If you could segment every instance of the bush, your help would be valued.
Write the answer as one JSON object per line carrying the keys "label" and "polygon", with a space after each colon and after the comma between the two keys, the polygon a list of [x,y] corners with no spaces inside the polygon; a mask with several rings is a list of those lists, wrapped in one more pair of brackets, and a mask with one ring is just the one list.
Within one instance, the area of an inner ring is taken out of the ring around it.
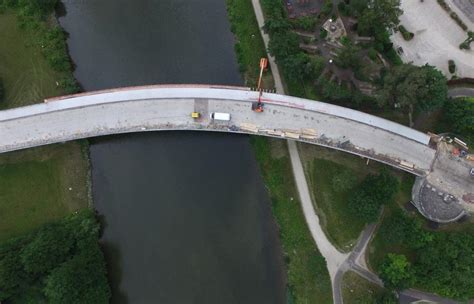
{"label": "bush", "polygon": [[406,28],[402,25],[401,24],[398,28],[400,31],[404,39],[404,40],[409,41],[413,39],[414,35],[414,34],[406,30]]}
{"label": "bush", "polygon": [[400,290],[404,289],[410,286],[414,283],[414,278],[413,271],[410,264],[407,259],[405,255],[392,254],[388,254],[385,259],[381,267],[381,277],[384,282],[384,286],[389,289],[393,289]]}
{"label": "bush", "polygon": [[377,58],[377,52],[372,46],[370,49],[369,47],[368,53],[368,57],[373,61],[375,61]]}
{"label": "bush", "polygon": [[450,73],[453,74],[454,74],[456,70],[456,66],[454,61],[452,60],[448,60],[448,68]]}

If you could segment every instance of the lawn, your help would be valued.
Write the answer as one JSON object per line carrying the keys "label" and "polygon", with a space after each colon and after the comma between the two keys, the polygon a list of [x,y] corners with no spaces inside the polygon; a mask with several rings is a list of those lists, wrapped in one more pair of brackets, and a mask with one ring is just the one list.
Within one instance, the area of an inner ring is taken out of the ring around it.
{"label": "lawn", "polygon": [[[353,215],[347,207],[347,202],[353,193],[353,189],[369,173],[376,174],[382,169],[383,165],[374,161],[367,163],[367,159],[352,155],[347,153],[307,144],[299,144],[298,146],[307,177],[308,182],[312,193],[313,203],[320,219],[323,228],[331,242],[342,251],[349,252],[356,242],[365,225],[361,219]],[[400,207],[410,200],[411,190],[414,180],[410,175],[392,168],[392,172],[401,182],[400,190],[396,195],[395,201],[399,203],[388,208]],[[353,176],[353,187],[348,187],[348,190],[340,190],[334,180],[342,175],[348,175]]]}
{"label": "lawn", "polygon": [[306,224],[295,185],[290,161],[285,141],[252,136],[251,140],[255,150],[256,157],[260,165],[261,171],[268,189],[272,203],[272,210],[278,224],[287,266],[288,282],[289,290],[295,303],[332,303],[332,294],[330,281],[325,260],[318,250]]}
{"label": "lawn", "polygon": [[349,304],[372,304],[379,303],[380,299],[388,292],[385,289],[370,282],[361,277],[357,274],[351,271],[347,271],[344,275],[342,283],[342,292],[344,303]]}
{"label": "lawn", "polygon": [[57,87],[56,82],[60,75],[52,70],[44,58],[36,44],[32,43],[35,38],[35,32],[20,29],[18,25],[16,16],[11,13],[0,14],[0,77],[3,79],[6,93],[4,104],[0,104],[0,109],[17,107],[32,104],[42,100],[46,97],[62,95],[61,89]]}
{"label": "lawn", "polygon": [[79,142],[72,142],[65,144],[61,144],[30,149],[22,151],[0,154],[0,212],[2,219],[0,223],[0,241],[27,233],[46,223],[59,219],[79,209],[87,207],[89,203],[89,192],[88,188],[89,172],[89,166],[86,151],[87,146]]}

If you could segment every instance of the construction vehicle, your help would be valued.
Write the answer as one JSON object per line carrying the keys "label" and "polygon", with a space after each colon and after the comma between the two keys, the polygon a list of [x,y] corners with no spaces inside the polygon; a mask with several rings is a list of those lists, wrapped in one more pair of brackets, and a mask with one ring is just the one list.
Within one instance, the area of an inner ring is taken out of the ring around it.
{"label": "construction vehicle", "polygon": [[193,112],[192,111],[191,116],[193,119],[197,119],[200,118],[201,114],[198,112]]}
{"label": "construction vehicle", "polygon": [[261,58],[260,61],[260,72],[257,87],[257,89],[259,93],[258,101],[252,103],[252,110],[256,112],[263,112],[262,94],[263,94],[262,81],[263,71],[267,68],[268,62],[269,61],[265,58]]}

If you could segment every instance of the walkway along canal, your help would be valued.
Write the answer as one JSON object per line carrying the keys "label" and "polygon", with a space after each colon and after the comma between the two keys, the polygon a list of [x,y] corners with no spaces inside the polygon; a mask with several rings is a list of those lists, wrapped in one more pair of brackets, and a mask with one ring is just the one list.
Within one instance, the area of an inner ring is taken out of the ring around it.
{"label": "walkway along canal", "polygon": [[[93,140],[91,148],[94,206],[103,217],[104,227],[103,242],[108,262],[113,292],[112,303],[285,303],[285,275],[280,244],[270,208],[270,204],[247,137],[197,133],[160,133],[156,132],[104,138]],[[153,0],[121,1],[111,0],[85,0],[81,1],[65,1],[66,14],[60,18],[61,24],[69,34],[68,44],[71,56],[76,65],[76,77],[86,91],[116,87],[162,83],[215,83],[242,85],[233,49],[233,37],[229,30],[224,1],[212,0],[193,1]]]}

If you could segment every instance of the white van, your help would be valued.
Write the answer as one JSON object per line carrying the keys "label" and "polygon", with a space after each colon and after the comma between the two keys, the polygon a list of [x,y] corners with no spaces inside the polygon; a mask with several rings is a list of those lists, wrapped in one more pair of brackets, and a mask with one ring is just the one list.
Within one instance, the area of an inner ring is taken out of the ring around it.
{"label": "white van", "polygon": [[231,117],[232,116],[228,113],[225,113],[214,112],[210,113],[210,119],[215,120],[226,121],[230,121]]}

